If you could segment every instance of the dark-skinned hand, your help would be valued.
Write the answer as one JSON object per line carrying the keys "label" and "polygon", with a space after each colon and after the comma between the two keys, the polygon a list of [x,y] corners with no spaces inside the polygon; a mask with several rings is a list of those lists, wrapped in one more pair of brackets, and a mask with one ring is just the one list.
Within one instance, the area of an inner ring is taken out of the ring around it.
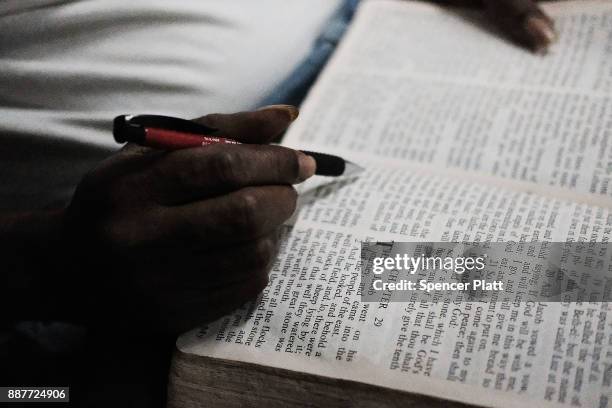
{"label": "dark-skinned hand", "polygon": [[535,52],[541,53],[546,52],[548,48],[557,38],[554,26],[554,21],[546,15],[534,0],[432,0],[432,2],[464,7],[479,8],[484,10],[491,21],[506,35],[514,42]]}
{"label": "dark-skinned hand", "polygon": [[298,113],[293,107],[278,106],[256,111],[228,115],[212,114],[196,120],[219,131],[214,134],[242,141],[243,145],[218,145],[167,152],[129,145],[102,163],[81,181],[64,216],[63,238],[72,253],[81,254],[68,280],[76,291],[83,290],[83,309],[100,317],[109,324],[124,320],[175,334],[225,314],[259,294],[268,282],[268,271],[276,254],[278,228],[294,213],[297,194],[292,186],[314,175],[315,160],[298,151],[266,144],[283,133]]}

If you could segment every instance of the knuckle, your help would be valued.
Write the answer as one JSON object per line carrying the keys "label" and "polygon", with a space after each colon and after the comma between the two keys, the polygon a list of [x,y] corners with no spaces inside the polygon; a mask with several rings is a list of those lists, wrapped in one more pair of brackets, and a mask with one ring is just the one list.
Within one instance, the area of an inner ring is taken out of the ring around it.
{"label": "knuckle", "polygon": [[245,189],[238,197],[235,201],[235,220],[240,231],[248,235],[256,234],[260,230],[261,226],[257,216],[258,214],[259,199],[256,193],[249,189]]}
{"label": "knuckle", "polygon": [[239,185],[241,180],[247,175],[242,170],[242,162],[237,152],[227,149],[216,151],[209,159],[208,165],[210,166],[210,171],[214,174],[216,179],[220,182],[231,187]]}

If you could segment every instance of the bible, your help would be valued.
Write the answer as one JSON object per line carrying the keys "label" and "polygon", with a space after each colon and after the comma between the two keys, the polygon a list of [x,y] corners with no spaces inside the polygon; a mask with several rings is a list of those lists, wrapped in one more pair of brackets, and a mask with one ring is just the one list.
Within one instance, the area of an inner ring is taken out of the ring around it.
{"label": "bible", "polygon": [[[360,246],[362,242],[441,241],[520,241],[540,240],[608,243],[612,232],[612,2],[591,0],[548,3],[543,6],[555,20],[560,39],[545,56],[535,55],[492,35],[483,19],[469,11],[400,0],[374,0],[362,2],[352,26],[305,101],[300,118],[293,125],[282,143],[289,147],[338,154],[367,168],[357,177],[335,180],[316,177],[301,185],[298,212],[283,229],[280,252],[270,274],[270,283],[260,297],[218,320],[179,337],[168,390],[170,407],[205,406],[330,406],[385,407],[471,404],[502,407],[549,406],[612,407],[612,305],[607,302],[398,302],[385,304],[363,301],[360,291]],[[612,283],[607,272],[601,282],[606,287]]]}

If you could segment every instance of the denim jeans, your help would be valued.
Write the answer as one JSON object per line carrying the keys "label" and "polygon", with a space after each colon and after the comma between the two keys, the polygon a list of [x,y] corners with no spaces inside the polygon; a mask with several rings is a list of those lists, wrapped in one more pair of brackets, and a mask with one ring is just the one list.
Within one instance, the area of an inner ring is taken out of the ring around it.
{"label": "denim jeans", "polygon": [[317,40],[310,55],[296,68],[288,78],[267,97],[263,101],[262,105],[279,104],[290,104],[298,106],[302,102],[308,91],[331,56],[348,27],[360,0],[345,0],[344,3],[332,18],[323,31]]}

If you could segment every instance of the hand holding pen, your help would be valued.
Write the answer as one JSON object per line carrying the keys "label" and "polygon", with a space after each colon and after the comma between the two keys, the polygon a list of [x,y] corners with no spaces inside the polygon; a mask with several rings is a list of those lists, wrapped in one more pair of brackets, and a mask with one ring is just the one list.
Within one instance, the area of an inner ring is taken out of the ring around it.
{"label": "hand holding pen", "polygon": [[[218,129],[203,124],[199,122],[172,117],[156,115],[122,115],[115,118],[113,126],[114,139],[119,143],[129,142],[152,148],[171,151],[190,148],[205,147],[217,144],[240,145],[239,141],[218,135]],[[313,159],[315,164],[315,174],[323,176],[343,176],[356,174],[361,171],[361,167],[338,156],[323,153],[308,151],[298,151],[301,160]]]}
{"label": "hand holding pen", "polygon": [[200,119],[198,123],[217,130],[216,134],[244,144],[216,144],[205,147],[165,151],[130,144],[102,163],[81,182],[64,217],[63,245],[81,258],[70,284],[85,289],[82,301],[83,312],[112,322],[123,321],[131,325],[146,321],[147,331],[162,330],[177,333],[220,316],[258,295],[267,283],[269,268],[275,256],[279,228],[294,212],[297,195],[293,186],[315,174],[315,160],[306,154],[280,146],[265,145],[283,133],[296,115],[296,108],[277,106],[258,111],[227,115],[210,115]]}

